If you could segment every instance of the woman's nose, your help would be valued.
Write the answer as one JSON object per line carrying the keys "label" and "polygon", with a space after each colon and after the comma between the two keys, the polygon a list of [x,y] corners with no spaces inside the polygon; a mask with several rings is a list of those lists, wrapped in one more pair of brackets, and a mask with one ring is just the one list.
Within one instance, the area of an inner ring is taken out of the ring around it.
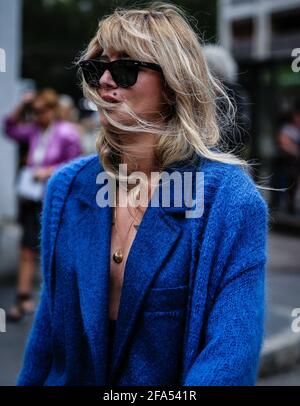
{"label": "woman's nose", "polygon": [[108,69],[106,69],[101,77],[99,81],[100,87],[117,87],[117,86],[112,77],[111,74]]}

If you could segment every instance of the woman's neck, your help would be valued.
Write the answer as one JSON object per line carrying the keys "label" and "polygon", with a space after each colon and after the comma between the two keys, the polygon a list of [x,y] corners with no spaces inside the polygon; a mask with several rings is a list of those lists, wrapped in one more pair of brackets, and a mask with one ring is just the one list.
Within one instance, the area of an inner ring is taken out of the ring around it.
{"label": "woman's neck", "polygon": [[50,126],[50,123],[46,124],[40,124],[40,127],[43,132],[47,130]]}
{"label": "woman's neck", "polygon": [[150,179],[152,172],[157,172],[159,168],[155,154],[155,149],[154,136],[150,134],[135,134],[133,135],[120,137],[123,145],[130,148],[130,152],[126,152],[122,155],[121,160],[121,164],[127,164],[127,171],[129,174],[136,171],[139,171],[143,173]]}

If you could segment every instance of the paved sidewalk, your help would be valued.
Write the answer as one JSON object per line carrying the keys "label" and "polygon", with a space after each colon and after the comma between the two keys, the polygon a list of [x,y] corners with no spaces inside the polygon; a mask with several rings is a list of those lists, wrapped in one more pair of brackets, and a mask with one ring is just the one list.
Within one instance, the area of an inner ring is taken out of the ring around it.
{"label": "paved sidewalk", "polygon": [[[21,367],[23,354],[27,336],[30,330],[33,319],[33,316],[28,316],[18,324],[6,324],[6,333],[0,333],[0,386],[8,386],[15,385],[17,375]],[[1,306],[7,308],[12,302],[14,291],[13,286],[0,286],[0,296]]]}
{"label": "paved sidewalk", "polygon": [[300,332],[297,333],[292,330],[292,323],[295,319],[292,315],[292,310],[300,307],[300,237],[287,234],[287,233],[272,231],[269,237],[269,255],[267,285],[267,303],[266,338],[262,352],[261,367],[261,376],[271,375],[291,367],[300,362]]}
{"label": "paved sidewalk", "polygon": [[259,379],[258,384],[258,386],[299,386],[300,384],[300,365],[297,365],[293,368],[285,371],[285,370],[280,373],[274,375]]}
{"label": "paved sidewalk", "polygon": [[[269,258],[267,280],[267,306],[266,335],[261,360],[260,372],[263,379],[259,381],[259,385],[269,381],[268,376],[278,373],[289,368],[293,368],[300,360],[300,333],[293,332],[291,328],[293,320],[291,313],[294,308],[300,308],[300,237],[288,235],[273,231],[269,238]],[[18,325],[7,324],[7,333],[0,333],[0,385],[15,385],[16,376],[21,365],[25,341],[31,326],[33,317],[28,317]],[[0,233],[0,307],[6,309],[11,305],[14,293],[13,283],[15,279],[15,270],[17,266],[18,240],[20,236],[20,230],[13,223],[2,228],[2,237]],[[36,295],[38,300],[39,282],[37,277],[36,286]]]}

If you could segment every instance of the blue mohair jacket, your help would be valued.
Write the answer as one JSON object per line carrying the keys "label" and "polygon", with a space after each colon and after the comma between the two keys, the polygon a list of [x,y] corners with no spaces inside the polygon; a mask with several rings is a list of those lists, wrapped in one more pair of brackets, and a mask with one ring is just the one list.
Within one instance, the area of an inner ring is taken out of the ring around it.
{"label": "blue mohair jacket", "polygon": [[204,214],[199,218],[185,218],[186,206],[176,207],[172,192],[170,207],[148,206],[130,251],[126,264],[116,332],[113,343],[112,360],[108,362],[108,323],[110,248],[112,207],[98,207],[96,196],[101,187],[96,181],[97,175],[104,170],[97,155],[92,155],[72,162],[56,172],[49,182],[42,218],[41,253],[43,278],[41,299],[32,329],[27,342],[23,365],[18,378],[18,385],[169,385],[255,385],[259,357],[263,336],[265,293],[266,241],[268,224],[267,206],[248,174],[238,167],[201,158],[189,168],[189,164],[169,167],[167,172],[192,170],[194,180],[196,170],[204,172]]}

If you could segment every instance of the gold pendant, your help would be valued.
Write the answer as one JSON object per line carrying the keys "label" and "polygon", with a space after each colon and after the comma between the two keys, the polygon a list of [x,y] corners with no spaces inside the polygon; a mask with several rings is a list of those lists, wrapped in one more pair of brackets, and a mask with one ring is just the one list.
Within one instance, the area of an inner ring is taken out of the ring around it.
{"label": "gold pendant", "polygon": [[123,260],[123,254],[121,249],[118,249],[113,255],[113,260],[117,263],[121,263]]}

